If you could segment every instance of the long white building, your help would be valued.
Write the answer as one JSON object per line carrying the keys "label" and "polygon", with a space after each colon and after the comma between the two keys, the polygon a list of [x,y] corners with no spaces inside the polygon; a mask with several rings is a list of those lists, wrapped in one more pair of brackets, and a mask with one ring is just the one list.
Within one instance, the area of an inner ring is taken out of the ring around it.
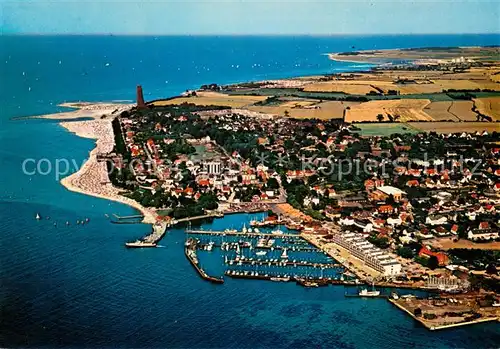
{"label": "long white building", "polygon": [[349,232],[340,232],[333,235],[333,242],[334,242],[348,250],[356,257],[363,261],[368,266],[386,276],[395,276],[401,274],[402,270],[401,264],[395,259],[382,250],[376,247],[365,239],[365,237],[361,234]]}

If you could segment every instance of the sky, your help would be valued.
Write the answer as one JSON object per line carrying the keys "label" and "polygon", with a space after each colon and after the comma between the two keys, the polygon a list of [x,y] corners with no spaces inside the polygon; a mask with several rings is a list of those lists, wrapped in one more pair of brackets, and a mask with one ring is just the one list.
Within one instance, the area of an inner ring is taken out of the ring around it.
{"label": "sky", "polygon": [[205,34],[242,35],[249,34],[290,35],[294,34],[315,35],[370,34],[500,33],[500,1],[476,0],[393,0],[389,1],[375,0],[266,0],[138,0],[134,1],[124,0],[0,0],[0,21],[2,34],[95,34],[158,35],[188,35]]}

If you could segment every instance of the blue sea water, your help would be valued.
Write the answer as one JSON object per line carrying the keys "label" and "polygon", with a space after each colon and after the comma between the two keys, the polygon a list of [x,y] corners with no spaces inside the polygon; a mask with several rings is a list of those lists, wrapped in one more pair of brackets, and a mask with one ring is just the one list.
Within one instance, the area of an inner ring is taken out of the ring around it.
{"label": "blue sea water", "polygon": [[[14,117],[59,111],[58,103],[79,100],[91,101],[132,100],[135,96],[135,85],[142,84],[147,99],[170,96],[206,83],[226,83],[353,70],[364,70],[367,65],[328,61],[324,53],[360,49],[438,46],[499,45],[499,35],[436,35],[428,36],[240,37],[180,37],[44,36],[0,37],[0,312],[0,347],[132,347],[136,348],[247,347],[287,348],[294,347],[366,348],[488,348],[499,346],[500,336],[498,323],[430,333],[383,299],[344,298],[344,287],[305,289],[292,284],[227,279],[225,285],[212,285],[200,279],[186,259],[182,247],[186,236],[182,227],[170,231],[156,250],[125,250],[123,242],[143,236],[151,228],[143,225],[112,225],[104,214],[131,214],[134,210],[126,206],[69,192],[62,187],[53,175],[24,175],[22,169],[23,160],[47,158],[53,165],[60,158],[74,159],[81,164],[93,146],[94,141],[73,136],[52,120],[10,120]],[[206,229],[240,227],[252,217],[246,215],[235,215],[203,224]],[[220,260],[203,256],[202,261],[209,271],[219,270]],[[75,221],[89,217],[90,224],[77,227]],[[45,218],[40,221],[33,219],[37,211]]]}

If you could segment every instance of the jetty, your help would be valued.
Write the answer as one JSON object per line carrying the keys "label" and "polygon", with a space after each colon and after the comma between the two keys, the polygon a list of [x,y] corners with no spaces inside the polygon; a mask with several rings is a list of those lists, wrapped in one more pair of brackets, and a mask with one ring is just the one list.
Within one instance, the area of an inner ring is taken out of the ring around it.
{"label": "jetty", "polygon": [[142,215],[138,215],[120,216],[116,215],[118,214],[113,214],[113,215],[116,219],[120,221],[122,220],[137,219],[141,219],[141,220],[145,217]]}
{"label": "jetty", "polygon": [[125,246],[128,248],[150,248],[157,247],[158,242],[163,238],[166,233],[167,227],[167,223],[157,223],[153,225],[153,229],[152,233],[148,235],[141,239],[131,242],[126,243]]}
{"label": "jetty", "polygon": [[257,233],[253,232],[249,232],[229,231],[223,231],[199,230],[185,230],[186,234],[210,235],[211,236],[236,236],[259,237],[292,237],[301,238],[296,234],[291,234],[285,233],[281,234],[265,233],[261,232]]}
{"label": "jetty", "polygon": [[172,220],[172,225],[178,224],[181,223],[188,222],[205,219],[214,218],[220,218],[224,217],[224,214],[219,212],[215,212],[207,214],[198,216],[182,218],[183,219],[176,219]]}
{"label": "jetty", "polygon": [[243,265],[276,266],[282,266],[305,267],[309,267],[326,269],[340,268],[344,267],[340,264],[332,263],[317,263],[306,261],[300,261],[280,260],[276,259],[272,260],[258,259],[254,259],[252,258],[248,259],[238,258],[240,259],[229,260],[225,263],[231,265]]}
{"label": "jetty", "polygon": [[187,258],[198,273],[204,280],[214,283],[220,284],[224,283],[224,279],[220,278],[213,277],[209,275],[200,267],[198,259],[196,253],[197,245],[197,241],[191,238],[186,241],[185,246],[185,254]]}
{"label": "jetty", "polygon": [[315,283],[320,286],[335,285],[340,285],[355,286],[359,284],[354,281],[329,278],[317,278],[297,276],[297,275],[261,273],[254,271],[247,271],[227,270],[225,273],[226,276],[233,278],[243,279],[247,279],[284,282],[293,281],[302,286],[311,287],[310,283]]}

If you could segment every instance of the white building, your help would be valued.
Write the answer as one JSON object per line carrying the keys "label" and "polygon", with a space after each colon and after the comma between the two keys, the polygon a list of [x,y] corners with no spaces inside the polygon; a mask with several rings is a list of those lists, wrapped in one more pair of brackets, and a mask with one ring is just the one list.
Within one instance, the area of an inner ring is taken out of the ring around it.
{"label": "white building", "polygon": [[394,258],[389,255],[384,251],[376,247],[366,240],[362,234],[348,232],[342,233],[340,232],[333,235],[333,240],[334,242],[350,251],[353,255],[363,261],[368,266],[386,276],[395,276],[401,274],[402,270],[401,264]]}
{"label": "white building", "polygon": [[468,232],[468,239],[473,241],[478,240],[493,240],[498,238],[499,236],[498,232],[490,230],[472,230]]}
{"label": "white building", "polygon": [[220,161],[211,161],[204,163],[205,172],[206,170],[209,174],[213,174],[217,175],[221,174],[222,170],[222,165]]}

